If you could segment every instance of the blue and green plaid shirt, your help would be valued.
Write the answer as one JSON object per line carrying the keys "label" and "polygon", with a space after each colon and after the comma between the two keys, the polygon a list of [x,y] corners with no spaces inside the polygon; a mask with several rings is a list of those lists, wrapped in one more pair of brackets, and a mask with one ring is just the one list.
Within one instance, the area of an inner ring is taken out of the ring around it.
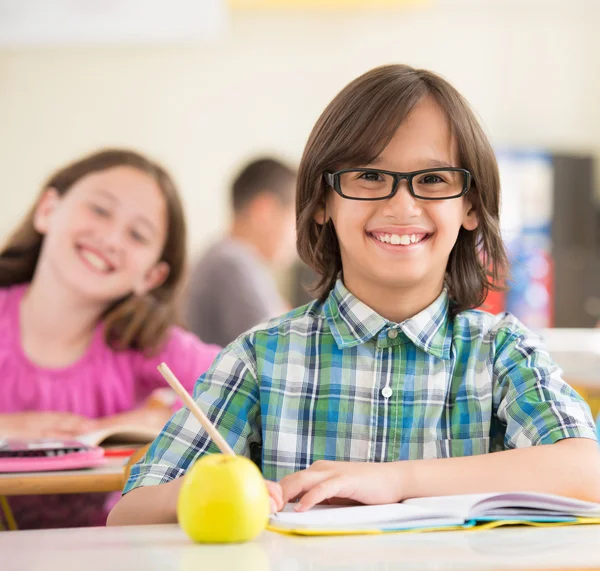
{"label": "blue and green plaid shirt", "polygon": [[[553,443],[566,437],[596,438],[594,424],[587,404],[561,379],[561,372],[538,339],[510,314],[494,315],[472,309],[450,317],[447,291],[416,316],[398,324],[387,321],[355,297],[339,280],[325,302],[312,302],[243,335],[223,350],[195,387],[195,399],[236,452],[253,458],[261,467],[265,478],[276,481],[321,459],[376,462],[484,454],[494,450]],[[173,416],[142,460],[134,466],[124,492],[139,486],[159,484],[181,476],[200,455],[219,451],[189,411],[184,407]]]}

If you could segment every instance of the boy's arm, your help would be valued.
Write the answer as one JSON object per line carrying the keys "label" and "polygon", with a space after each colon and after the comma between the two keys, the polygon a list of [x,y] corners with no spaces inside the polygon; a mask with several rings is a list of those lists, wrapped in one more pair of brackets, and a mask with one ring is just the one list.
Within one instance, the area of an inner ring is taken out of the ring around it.
{"label": "boy's arm", "polygon": [[[113,509],[108,521],[109,525],[124,525],[138,523],[163,523],[175,521],[177,497],[185,473],[197,458],[208,453],[219,453],[218,449],[187,408],[182,408],[172,416],[139,463],[134,465],[124,489],[124,495]],[[198,380],[193,397],[237,454],[250,456],[250,444],[260,436],[261,430],[256,425],[259,421],[259,394],[255,371],[252,361],[240,345],[233,344],[219,354],[209,371]]]}
{"label": "boy's arm", "polygon": [[496,335],[494,356],[493,383],[494,412],[499,423],[505,427],[504,443],[505,451],[480,456],[395,462],[387,464],[356,464],[340,462],[317,462],[307,470],[284,478],[281,482],[285,501],[306,494],[300,503],[302,510],[328,498],[337,496],[365,503],[389,503],[412,497],[523,490],[552,493],[600,502],[600,458],[593,420],[588,406],[562,378],[561,373],[538,338],[522,328],[516,331],[502,330]]}
{"label": "boy's arm", "polygon": [[176,506],[180,488],[185,478],[181,477],[163,484],[154,486],[139,487],[132,490],[121,498],[111,511],[107,520],[107,526],[155,524],[177,523]]}
{"label": "boy's arm", "polygon": [[408,498],[462,494],[517,491],[552,493],[600,503],[600,455],[595,441],[581,438],[570,438],[554,444],[469,457],[390,462],[381,464],[325,461],[317,462],[307,469],[281,479],[284,503],[297,497],[301,499],[295,509],[302,511],[331,498],[338,498],[366,504],[394,503]]}
{"label": "boy's arm", "polygon": [[426,460],[407,462],[403,470],[403,476],[407,497],[414,497],[493,492],[524,491],[556,494],[600,503],[600,454],[597,443],[593,440],[582,438],[566,438],[554,444],[511,450],[490,454],[470,457]]}
{"label": "boy's arm", "polygon": [[[108,516],[107,525],[142,525],[150,523],[158,524],[177,523],[176,507],[180,489],[185,477],[184,476],[161,485],[136,488],[121,498],[112,510]],[[283,508],[282,491],[279,485],[275,482],[265,481],[271,500],[271,512],[275,512]]]}

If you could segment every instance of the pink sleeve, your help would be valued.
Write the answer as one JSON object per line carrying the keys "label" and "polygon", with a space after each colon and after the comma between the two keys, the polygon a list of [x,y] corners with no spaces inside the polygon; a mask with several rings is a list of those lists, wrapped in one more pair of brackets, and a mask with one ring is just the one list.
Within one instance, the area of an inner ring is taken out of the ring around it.
{"label": "pink sleeve", "polygon": [[219,346],[206,344],[193,334],[178,327],[172,327],[169,332],[167,340],[158,354],[149,358],[140,355],[141,361],[138,380],[141,391],[147,395],[156,389],[168,388],[168,384],[157,370],[157,366],[162,362],[166,363],[187,390],[192,392],[196,382],[201,375],[206,372],[221,349]]}

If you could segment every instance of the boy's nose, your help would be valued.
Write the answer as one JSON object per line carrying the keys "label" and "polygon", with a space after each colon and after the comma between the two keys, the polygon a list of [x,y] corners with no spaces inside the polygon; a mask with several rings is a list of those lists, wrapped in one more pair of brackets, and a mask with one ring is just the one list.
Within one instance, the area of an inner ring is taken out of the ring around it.
{"label": "boy's nose", "polygon": [[404,179],[399,181],[398,187],[394,196],[385,201],[384,202],[384,213],[395,214],[400,212],[404,214],[408,213],[416,215],[420,214],[422,207],[420,201],[411,194],[409,188],[407,180]]}

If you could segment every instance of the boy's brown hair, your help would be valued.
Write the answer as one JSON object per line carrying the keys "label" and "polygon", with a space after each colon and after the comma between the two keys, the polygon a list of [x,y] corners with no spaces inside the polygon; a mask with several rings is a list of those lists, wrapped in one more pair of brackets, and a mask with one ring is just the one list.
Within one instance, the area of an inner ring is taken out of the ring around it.
{"label": "boy's brown hair", "polygon": [[326,195],[329,189],[324,179],[324,173],[369,164],[382,152],[404,119],[423,97],[432,97],[446,114],[458,146],[459,167],[468,169],[472,175],[471,187],[467,196],[477,213],[479,222],[477,230],[468,231],[461,227],[447,264],[445,280],[455,313],[481,305],[490,289],[497,289],[507,265],[506,255],[499,228],[500,186],[498,167],[491,145],[465,99],[445,80],[432,72],[403,65],[386,65],[369,71],[348,84],[330,103],[317,121],[310,135],[299,167],[296,206],[298,252],[302,260],[318,274],[319,280],[313,291],[321,299],[325,299],[342,272],[340,248],[333,224],[329,219],[323,226],[315,221],[315,212],[326,207]]}
{"label": "boy's brown hair", "polygon": [[278,160],[270,157],[263,157],[252,161],[243,167],[233,180],[231,191],[231,199],[234,212],[238,213],[257,196],[264,193],[269,193],[277,197],[282,204],[292,204],[294,199],[294,185],[296,181],[296,172],[290,167]]}
{"label": "boy's brown hair", "polygon": [[0,287],[30,282],[34,274],[44,238],[34,227],[34,214],[38,203],[45,191],[54,188],[60,196],[65,195],[78,180],[92,173],[122,166],[132,167],[148,175],[155,180],[165,199],[167,215],[167,235],[160,259],[169,265],[169,275],[162,285],[142,296],[130,295],[117,301],[104,313],[105,336],[108,343],[116,349],[134,348],[149,352],[155,352],[164,340],[169,327],[176,322],[176,300],[185,269],[186,253],[186,233],[184,213],[176,187],[168,173],[159,165],[140,154],[129,150],[107,149],[92,154],[63,167],[52,175],[44,185],[35,203],[0,251]]}

